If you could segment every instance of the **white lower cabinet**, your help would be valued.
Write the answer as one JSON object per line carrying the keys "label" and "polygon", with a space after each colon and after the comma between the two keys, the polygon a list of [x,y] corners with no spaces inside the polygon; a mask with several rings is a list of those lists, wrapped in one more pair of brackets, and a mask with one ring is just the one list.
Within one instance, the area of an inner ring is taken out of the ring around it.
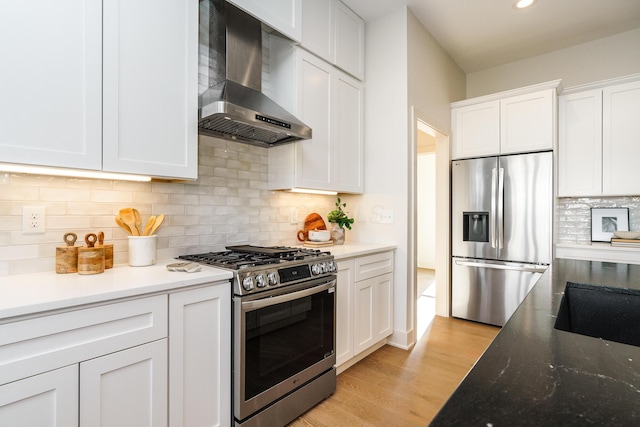
{"label": "white lower cabinet", "polygon": [[167,338],[117,352],[80,363],[80,426],[121,427],[159,427],[167,425]]}
{"label": "white lower cabinet", "polygon": [[230,399],[231,381],[231,324],[231,286],[209,286],[170,294],[169,304],[170,318],[169,333],[170,337],[169,354],[170,363],[169,370],[169,425],[176,427],[216,426],[231,426],[231,403]]}
{"label": "white lower cabinet", "polygon": [[355,310],[354,327],[354,352],[356,355],[388,336],[392,333],[392,307],[390,303],[392,300],[392,274],[386,274],[362,281],[356,282],[355,287],[354,312]]}
{"label": "white lower cabinet", "polygon": [[0,324],[0,426],[121,427],[160,426],[228,426],[231,422],[230,340],[231,302],[229,281],[176,292],[138,298],[41,316],[33,315]]}
{"label": "white lower cabinet", "polygon": [[71,427],[78,426],[78,364],[69,366],[37,375],[21,380],[0,386],[0,426],[48,426]]}
{"label": "white lower cabinet", "polygon": [[355,261],[353,259],[337,261],[338,271],[337,275],[336,320],[336,365],[338,366],[349,360],[354,356],[353,335],[353,304]]}
{"label": "white lower cabinet", "polygon": [[349,366],[359,360],[358,356],[363,354],[392,334],[393,330],[393,259],[394,255],[392,251],[387,251],[338,261],[338,267],[336,340],[337,366]]}

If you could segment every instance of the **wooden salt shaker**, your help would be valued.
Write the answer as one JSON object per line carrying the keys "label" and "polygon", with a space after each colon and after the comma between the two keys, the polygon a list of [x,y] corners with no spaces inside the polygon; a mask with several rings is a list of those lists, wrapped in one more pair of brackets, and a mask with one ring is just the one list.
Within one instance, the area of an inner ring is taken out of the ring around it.
{"label": "wooden salt shaker", "polygon": [[94,274],[103,273],[105,269],[105,251],[104,247],[93,247],[97,241],[97,237],[95,233],[90,233],[85,236],[85,241],[88,247],[78,247],[78,274]]}
{"label": "wooden salt shaker", "polygon": [[58,246],[56,249],[56,273],[60,274],[75,273],[78,271],[78,247],[74,246],[78,236],[74,233],[69,232],[64,235],[64,241],[66,242],[66,246]]}
{"label": "wooden salt shaker", "polygon": [[98,240],[98,245],[95,247],[104,247],[105,255],[105,269],[113,268],[113,256],[114,244],[104,244],[104,232],[100,231],[97,236]]}

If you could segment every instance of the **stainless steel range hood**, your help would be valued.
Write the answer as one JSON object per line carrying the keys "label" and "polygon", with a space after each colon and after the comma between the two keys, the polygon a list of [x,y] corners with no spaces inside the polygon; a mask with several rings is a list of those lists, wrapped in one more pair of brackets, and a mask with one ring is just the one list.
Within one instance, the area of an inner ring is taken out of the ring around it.
{"label": "stainless steel range hood", "polygon": [[199,133],[225,139],[268,147],[311,138],[312,130],[307,126],[261,92],[262,70],[262,27],[259,21],[241,10],[223,0],[201,0],[199,37],[200,41],[200,68],[199,82],[201,87],[206,83],[206,89],[199,94]]}

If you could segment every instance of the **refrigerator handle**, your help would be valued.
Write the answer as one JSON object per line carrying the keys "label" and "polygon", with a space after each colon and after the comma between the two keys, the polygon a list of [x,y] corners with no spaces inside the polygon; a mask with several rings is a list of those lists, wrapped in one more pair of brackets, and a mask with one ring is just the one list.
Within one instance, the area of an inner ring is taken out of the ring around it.
{"label": "refrigerator handle", "polygon": [[491,173],[491,207],[490,218],[491,218],[489,226],[490,228],[490,235],[491,247],[495,248],[497,243],[496,238],[496,225],[497,203],[496,199],[497,195],[496,189],[497,181],[497,168],[492,168]]}
{"label": "refrigerator handle", "polygon": [[498,205],[497,210],[498,218],[497,216],[498,230],[498,248],[501,249],[504,247],[504,168],[499,168],[498,179]]}
{"label": "refrigerator handle", "polygon": [[547,270],[548,266],[546,265],[540,265],[524,266],[520,265],[498,264],[487,263],[476,261],[469,261],[455,260],[455,264],[461,266],[474,267],[495,269],[508,270],[513,270],[527,272],[539,273],[543,273]]}

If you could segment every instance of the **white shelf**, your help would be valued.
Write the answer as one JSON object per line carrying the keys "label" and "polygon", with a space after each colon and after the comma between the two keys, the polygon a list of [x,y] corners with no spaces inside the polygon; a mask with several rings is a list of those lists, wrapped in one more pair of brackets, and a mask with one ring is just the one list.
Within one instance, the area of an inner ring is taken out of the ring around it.
{"label": "white shelf", "polygon": [[612,246],[610,243],[604,243],[594,242],[590,244],[560,243],[555,244],[555,257],[558,258],[595,261],[624,263],[633,264],[640,264],[640,248]]}

